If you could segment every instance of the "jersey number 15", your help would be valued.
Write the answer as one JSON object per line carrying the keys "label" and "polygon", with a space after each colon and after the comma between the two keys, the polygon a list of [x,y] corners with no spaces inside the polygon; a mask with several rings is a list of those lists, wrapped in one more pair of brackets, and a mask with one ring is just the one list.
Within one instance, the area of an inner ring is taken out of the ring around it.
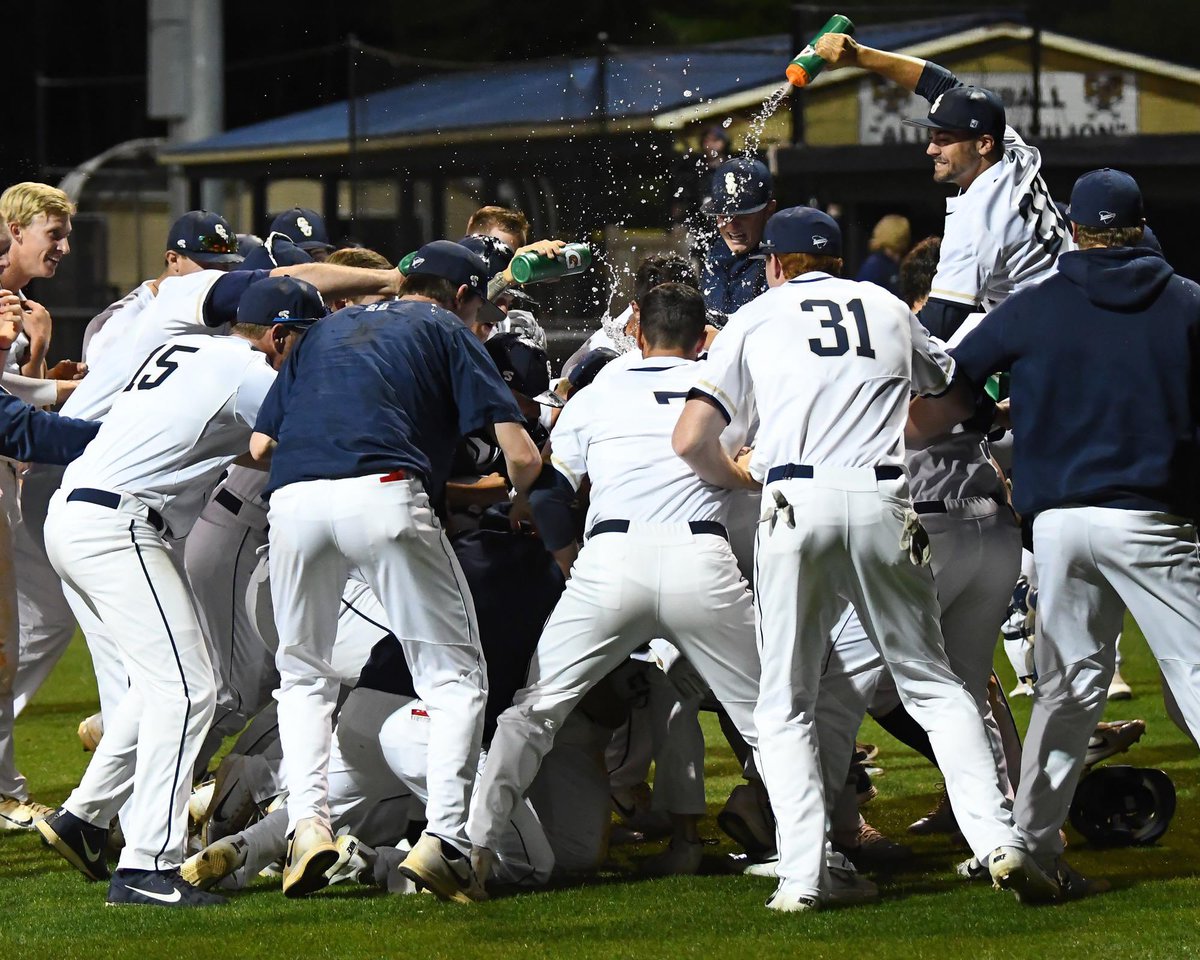
{"label": "jersey number 15", "polygon": [[[162,384],[178,367],[179,362],[170,358],[178,354],[197,353],[199,348],[176,344],[162,347],[151,353],[139,368],[123,392],[152,389]],[[152,362],[155,369],[146,373]]]}
{"label": "jersey number 15", "polygon": [[[820,357],[836,357],[845,355],[850,349],[848,333],[845,326],[842,305],[830,300],[806,300],[801,305],[801,310],[811,313],[822,312],[826,315],[818,318],[823,329],[821,338],[810,338],[808,343],[812,352]],[[856,353],[859,357],[872,358],[876,356],[872,347],[863,305],[861,299],[855,299],[844,305],[854,318],[858,342]],[[826,331],[832,331],[833,342],[829,343]]]}

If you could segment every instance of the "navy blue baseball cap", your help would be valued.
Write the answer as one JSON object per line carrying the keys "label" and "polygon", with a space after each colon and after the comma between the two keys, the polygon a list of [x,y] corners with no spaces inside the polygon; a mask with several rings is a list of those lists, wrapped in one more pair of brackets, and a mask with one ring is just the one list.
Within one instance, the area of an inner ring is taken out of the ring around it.
{"label": "navy blue baseball cap", "polygon": [[746,157],[736,157],[721,164],[712,174],[710,192],[705,213],[716,216],[726,216],[759,212],[765,208],[772,198],[773,184],[771,173],[765,164],[758,160]]}
{"label": "navy blue baseball cap", "polygon": [[288,276],[269,277],[251,284],[244,292],[238,304],[237,322],[266,326],[285,324],[301,329],[305,329],[327,314],[326,307],[316,287],[304,281]]}
{"label": "navy blue baseball cap", "polygon": [[1087,227],[1100,228],[1115,228],[1141,226],[1144,222],[1142,195],[1135,179],[1125,172],[1108,168],[1104,168],[1083,174],[1076,182],[1072,190],[1068,212],[1070,221]]}
{"label": "navy blue baseball cap", "polygon": [[417,250],[406,271],[406,276],[429,275],[444,278],[456,286],[465,285],[482,299],[483,304],[480,310],[480,318],[486,322],[499,323],[504,317],[503,311],[488,300],[487,293],[489,275],[488,265],[481,256],[459,243],[448,240],[437,240],[426,244]]}
{"label": "navy blue baseball cap", "polygon": [[277,215],[272,222],[270,228],[271,233],[282,233],[303,250],[333,250],[334,246],[330,243],[325,221],[321,215],[309,208],[294,207]]}
{"label": "navy blue baseball cap", "polygon": [[516,332],[505,332],[491,337],[485,343],[485,347],[506,383],[514,390],[532,399],[548,390],[550,381],[550,364],[545,350]]}
{"label": "navy blue baseball cap", "polygon": [[476,234],[464,237],[458,242],[480,256],[487,265],[489,273],[489,279],[507,268],[513,259],[514,253],[513,249],[501,240],[491,236]]}
{"label": "navy blue baseball cap", "polygon": [[938,130],[967,132],[975,135],[990,134],[998,140],[1002,139],[1006,126],[1005,108],[999,96],[992,91],[981,87],[965,85],[948,90],[935,99],[926,118],[906,119],[905,124]]}
{"label": "navy blue baseball cap", "polygon": [[186,213],[175,221],[168,234],[167,249],[176,251],[204,266],[212,266],[241,263],[243,257],[239,254],[237,235],[228,222],[219,214],[204,210],[194,210]]}
{"label": "navy blue baseball cap", "polygon": [[834,219],[824,212],[811,207],[799,206],[778,211],[767,222],[758,251],[754,256],[761,259],[767,256],[791,253],[810,253],[835,257],[841,257],[842,239],[840,228]]}

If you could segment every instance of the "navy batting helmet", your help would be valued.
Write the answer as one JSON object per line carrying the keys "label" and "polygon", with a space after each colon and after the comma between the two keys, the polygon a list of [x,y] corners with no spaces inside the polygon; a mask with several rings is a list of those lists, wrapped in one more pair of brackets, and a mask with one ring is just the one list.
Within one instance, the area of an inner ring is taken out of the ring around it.
{"label": "navy batting helmet", "polygon": [[1081,780],[1075,792],[1069,815],[1072,826],[1090,842],[1102,846],[1150,845],[1166,832],[1176,807],[1176,793],[1173,783],[1167,774],[1161,770],[1120,765],[1096,769]]}

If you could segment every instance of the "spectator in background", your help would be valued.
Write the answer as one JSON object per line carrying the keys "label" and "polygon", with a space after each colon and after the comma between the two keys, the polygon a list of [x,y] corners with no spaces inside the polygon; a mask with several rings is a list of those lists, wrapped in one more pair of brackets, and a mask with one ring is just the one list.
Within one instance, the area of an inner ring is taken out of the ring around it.
{"label": "spectator in background", "polygon": [[861,266],[855,280],[875,283],[895,295],[900,295],[900,264],[909,248],[911,240],[911,228],[908,219],[898,214],[888,214],[879,220],[873,230],[870,241],[870,254]]}

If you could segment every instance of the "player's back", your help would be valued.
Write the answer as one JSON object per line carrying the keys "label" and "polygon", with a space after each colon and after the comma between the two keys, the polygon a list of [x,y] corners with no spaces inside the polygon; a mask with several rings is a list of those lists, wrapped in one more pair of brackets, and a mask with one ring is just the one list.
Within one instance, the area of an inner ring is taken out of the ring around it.
{"label": "player's back", "polygon": [[[615,360],[590,386],[568,402],[552,434],[553,465],[576,483],[585,470],[592,483],[587,528],[602,520],[620,519],[640,522],[667,523],[723,519],[728,492],[704,483],[672,450],[671,437],[688,394],[700,371],[700,364],[678,357],[655,357],[617,366]],[[726,447],[738,444],[736,438],[728,438]]]}
{"label": "player's back", "polygon": [[714,343],[712,363],[724,366],[727,350],[741,351],[739,362],[750,379],[760,424],[752,470],[759,477],[772,467],[788,463],[845,467],[865,467],[903,463],[903,431],[913,376],[914,340],[926,338],[905,304],[875,285],[837,278],[814,271],[772,289],[737,313]]}
{"label": "player's back", "polygon": [[126,319],[117,314],[111,322],[119,324],[118,329],[104,331],[106,335],[103,351],[62,409],[63,415],[90,420],[104,419],[116,396],[126,387],[132,374],[151,352],[173,337],[191,333],[221,332],[205,325],[203,311],[204,302],[214,283],[225,274],[216,270],[203,270],[185,276],[164,278],[159,285],[158,294],[140,310]]}
{"label": "player's back", "polygon": [[68,467],[62,483],[63,490],[86,487],[130,493],[158,510],[175,536],[182,536],[191,526],[222,469],[246,448],[259,407],[275,376],[265,355],[240,338],[199,334],[173,338],[146,357],[114,401],[99,433],[81,456]]}

